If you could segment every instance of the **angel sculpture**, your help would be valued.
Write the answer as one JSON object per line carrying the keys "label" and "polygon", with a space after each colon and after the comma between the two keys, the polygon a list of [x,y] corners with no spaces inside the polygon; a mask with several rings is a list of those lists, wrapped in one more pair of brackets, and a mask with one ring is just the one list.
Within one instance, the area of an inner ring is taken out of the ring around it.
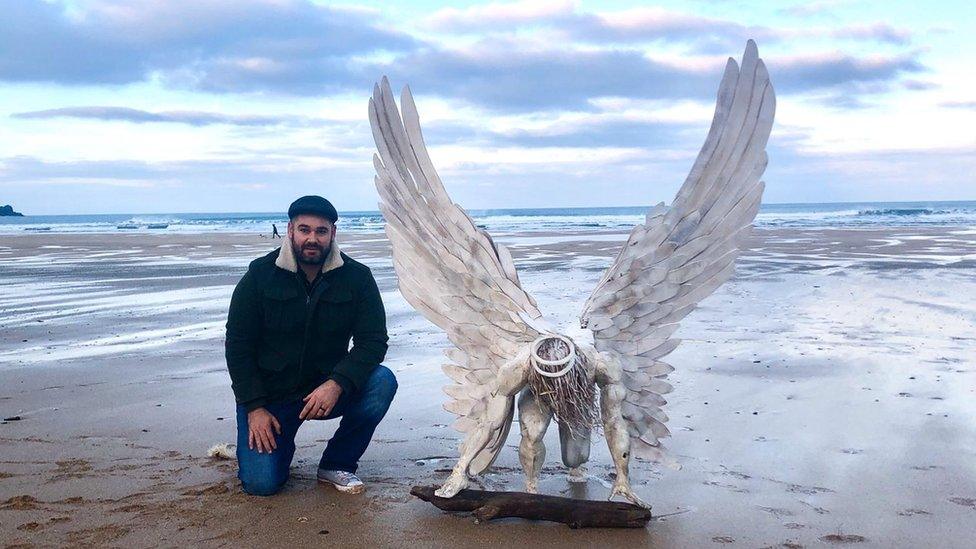
{"label": "angel sculpture", "polygon": [[672,337],[682,318],[734,273],[734,261],[758,211],[764,184],[759,180],[767,164],[766,145],[774,118],[775,95],[753,40],[746,44],[741,70],[732,57],[727,62],[710,131],[696,161],[670,207],[660,203],[647,213],[645,223],[637,226],[582,308],[581,327],[593,331],[594,346],[578,342],[548,327],[534,299],[521,287],[511,254],[450,199],[427,153],[413,99],[408,86],[401,93],[402,119],[386,77],[375,88],[369,103],[369,116],[378,154],[374,155],[375,179],[403,298],[446,333],[455,347],[445,351],[452,362],[442,368],[455,383],[444,390],[452,399],[444,407],[459,416],[453,427],[466,434],[457,464],[436,495],[450,498],[468,485],[470,475],[480,475],[494,462],[508,435],[517,402],[521,432],[519,455],[526,477],[526,492],[535,493],[546,451],[542,439],[553,417],[558,424],[563,463],[570,469],[570,480],[579,479],[589,455],[591,431],[601,423],[617,473],[609,498],[619,495],[646,507],[629,486],[628,469],[631,456],[663,461],[667,458],[659,439],[669,436],[664,395],[673,389],[664,379],[674,368],[661,360],[680,343]]}

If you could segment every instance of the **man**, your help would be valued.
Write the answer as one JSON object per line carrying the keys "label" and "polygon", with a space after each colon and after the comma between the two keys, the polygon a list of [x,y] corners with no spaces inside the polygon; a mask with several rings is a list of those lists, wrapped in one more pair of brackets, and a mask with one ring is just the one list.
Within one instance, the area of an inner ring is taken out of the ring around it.
{"label": "man", "polygon": [[338,215],[332,204],[320,196],[303,196],[290,205],[287,235],[279,249],[253,261],[232,295],[226,330],[226,358],[237,403],[237,451],[239,474],[245,492],[256,495],[273,495],[284,486],[295,450],[295,436],[304,420],[343,418],[323,453],[317,475],[319,481],[331,483],[340,491],[358,493],[365,487],[356,474],[359,461],[396,392],[397,382],[392,372],[380,364],[387,349],[385,312],[377,286],[369,268],[341,253],[335,239]]}
{"label": "man", "polygon": [[277,226],[273,222],[272,226],[273,228],[272,239],[277,238],[281,238]]}

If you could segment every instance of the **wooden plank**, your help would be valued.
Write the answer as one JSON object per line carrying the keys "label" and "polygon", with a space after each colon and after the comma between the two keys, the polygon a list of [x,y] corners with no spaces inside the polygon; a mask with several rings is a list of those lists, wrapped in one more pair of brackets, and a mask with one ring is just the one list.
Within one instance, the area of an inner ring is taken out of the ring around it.
{"label": "wooden plank", "polygon": [[436,486],[414,486],[409,493],[443,510],[455,512],[470,512],[481,521],[512,517],[563,523],[573,528],[644,528],[652,517],[651,511],[631,503],[604,501],[583,500],[521,492],[499,492],[476,490],[462,490],[452,498],[441,498],[434,494]]}

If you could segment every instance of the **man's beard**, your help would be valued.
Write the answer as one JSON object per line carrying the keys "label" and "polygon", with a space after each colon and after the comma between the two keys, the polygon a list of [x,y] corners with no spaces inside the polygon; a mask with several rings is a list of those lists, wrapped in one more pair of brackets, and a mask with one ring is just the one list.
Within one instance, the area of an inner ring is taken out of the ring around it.
{"label": "man's beard", "polygon": [[[331,243],[328,247],[323,247],[313,244],[307,244],[303,247],[300,247],[293,239],[292,246],[295,251],[296,258],[299,263],[307,265],[323,265],[331,251]],[[319,253],[311,257],[307,256],[305,252],[308,249],[318,250]]]}

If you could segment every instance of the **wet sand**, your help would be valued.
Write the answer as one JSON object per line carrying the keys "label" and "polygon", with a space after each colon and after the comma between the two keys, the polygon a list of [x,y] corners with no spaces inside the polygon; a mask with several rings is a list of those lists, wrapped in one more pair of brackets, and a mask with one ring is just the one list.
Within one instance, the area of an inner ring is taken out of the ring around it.
{"label": "wet sand", "polygon": [[[458,442],[440,388],[449,382],[440,370],[446,338],[408,306],[396,291],[386,240],[379,234],[341,235],[343,250],[374,268],[388,311],[392,345],[386,363],[397,373],[401,390],[360,466],[367,493],[352,497],[315,483],[315,464],[337,422],[313,422],[302,427],[291,479],[283,493],[268,499],[240,494],[235,463],[204,457],[210,445],[235,439],[233,399],[223,361],[223,324],[230,293],[249,261],[275,245],[255,235],[5,235],[0,243],[0,409],[0,428],[0,538],[6,546],[98,545],[134,547],[168,545],[271,547],[283,545],[457,547],[531,545],[541,547],[587,544],[659,547],[743,546],[971,547],[976,530],[976,374],[972,350],[976,335],[976,231],[941,227],[860,230],[757,230],[734,278],[681,324],[682,345],[667,360],[676,367],[668,407],[671,452],[684,467],[678,472],[638,462],[631,473],[638,494],[653,505],[654,520],[642,531],[573,531],[561,525],[508,519],[485,524],[442,512],[407,495],[411,485],[442,482],[456,457]],[[572,327],[579,309],[625,234],[498,234],[512,250],[523,281],[549,319]],[[543,493],[597,499],[607,497],[612,467],[602,438],[595,441],[586,485],[566,482],[554,429],[546,437],[550,452],[540,485]],[[480,480],[487,489],[522,489],[515,429],[493,471]]]}

